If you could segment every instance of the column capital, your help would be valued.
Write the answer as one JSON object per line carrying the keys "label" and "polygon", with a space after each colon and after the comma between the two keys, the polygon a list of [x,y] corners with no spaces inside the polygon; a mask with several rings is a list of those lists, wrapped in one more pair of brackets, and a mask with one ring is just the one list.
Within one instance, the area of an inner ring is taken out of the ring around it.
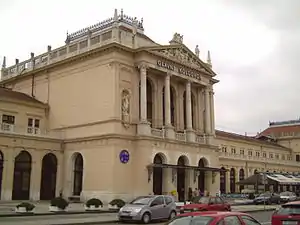
{"label": "column capital", "polygon": [[138,69],[142,70],[146,70],[150,67],[145,63],[140,63],[137,65]]}

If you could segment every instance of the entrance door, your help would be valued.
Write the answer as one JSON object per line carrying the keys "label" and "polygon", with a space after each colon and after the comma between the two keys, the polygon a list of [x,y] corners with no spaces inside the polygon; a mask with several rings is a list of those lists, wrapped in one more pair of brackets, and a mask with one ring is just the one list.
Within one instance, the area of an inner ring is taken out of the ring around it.
{"label": "entrance door", "polygon": [[19,153],[19,154],[15,159],[14,170],[13,187],[12,196],[12,200],[29,200],[30,195],[31,167],[31,156],[27,151],[23,151]]}
{"label": "entrance door", "polygon": [[40,199],[43,200],[50,200],[54,198],[56,193],[56,186],[57,166],[57,159],[55,155],[51,153],[49,153],[43,157],[42,166],[41,186],[40,187]]}

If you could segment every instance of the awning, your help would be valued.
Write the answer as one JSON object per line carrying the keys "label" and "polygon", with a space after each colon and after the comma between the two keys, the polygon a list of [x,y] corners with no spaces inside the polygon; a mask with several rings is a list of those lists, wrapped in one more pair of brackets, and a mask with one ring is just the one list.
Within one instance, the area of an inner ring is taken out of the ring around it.
{"label": "awning", "polygon": [[275,174],[266,174],[266,175],[268,178],[273,180],[277,182],[282,185],[300,185],[300,178],[297,177],[292,175]]}
{"label": "awning", "polygon": [[149,167],[156,168],[166,168],[183,169],[187,169],[201,171],[206,171],[219,172],[224,171],[224,170],[220,168],[208,167],[199,167],[195,166],[181,165],[165,164],[158,164],[152,163],[147,166],[148,169]]}
{"label": "awning", "polygon": [[271,179],[270,179],[266,176],[265,176],[261,173],[257,173],[243,180],[241,180],[238,182],[236,182],[236,184],[241,185],[262,185],[267,184],[272,185],[277,183],[277,182]]}
{"label": "awning", "polygon": [[261,185],[265,184],[274,185],[278,184],[283,185],[300,185],[300,178],[298,178],[292,175],[273,174],[269,173],[257,173],[259,174],[255,174],[247,178],[236,183],[236,184],[241,185]]}

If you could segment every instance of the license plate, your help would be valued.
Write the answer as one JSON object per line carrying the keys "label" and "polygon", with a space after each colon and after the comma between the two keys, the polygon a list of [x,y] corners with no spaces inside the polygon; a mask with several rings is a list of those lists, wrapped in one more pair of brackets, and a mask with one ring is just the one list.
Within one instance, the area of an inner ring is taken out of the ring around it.
{"label": "license plate", "polygon": [[298,225],[298,221],[282,221],[282,225]]}

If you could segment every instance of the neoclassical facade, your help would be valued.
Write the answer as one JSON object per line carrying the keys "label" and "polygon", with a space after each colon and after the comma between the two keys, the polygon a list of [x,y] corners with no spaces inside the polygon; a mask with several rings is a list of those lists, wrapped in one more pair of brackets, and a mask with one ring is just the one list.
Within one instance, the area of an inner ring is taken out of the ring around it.
{"label": "neoclassical facade", "polygon": [[[244,177],[249,175],[254,168],[266,168],[255,158],[238,158],[236,153],[230,154],[223,150],[225,146],[242,146],[246,149],[255,149],[262,145],[266,152],[274,151],[293,156],[292,149],[252,137],[247,140],[236,138],[215,130],[214,95],[214,86],[218,81],[213,70],[209,52],[205,62],[199,58],[199,49],[197,45],[194,52],[185,46],[182,35],[175,33],[170,41],[169,45],[159,45],[144,34],[143,22],[115,11],[113,18],[104,21],[66,36],[66,45],[54,50],[49,46],[44,54],[36,56],[32,52],[29,60],[21,62],[17,59],[15,65],[7,68],[5,58],[2,65],[1,90],[6,95],[0,96],[1,127],[0,138],[10,136],[9,141],[0,143],[2,172],[1,199],[50,199],[59,194],[69,197],[85,199],[97,196],[105,202],[117,197],[127,200],[139,195],[168,193],[174,190],[178,191],[178,200],[184,200],[187,196],[188,187],[197,188],[215,193],[220,189],[224,192],[237,192],[239,187],[231,185],[233,176],[240,175],[238,171],[244,170]],[[276,168],[283,167],[291,171],[297,171],[299,165],[270,162],[270,166]],[[5,103],[10,102],[11,108]]]}

